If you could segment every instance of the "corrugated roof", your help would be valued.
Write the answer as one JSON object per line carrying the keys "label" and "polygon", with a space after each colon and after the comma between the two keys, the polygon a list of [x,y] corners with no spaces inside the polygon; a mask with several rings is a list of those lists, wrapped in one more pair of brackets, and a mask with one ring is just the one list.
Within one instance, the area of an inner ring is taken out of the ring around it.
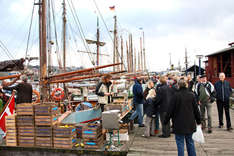
{"label": "corrugated roof", "polygon": [[234,49],[234,45],[233,47],[226,48],[221,50],[214,53],[212,53],[208,55],[206,55],[206,57],[215,55],[223,53]]}

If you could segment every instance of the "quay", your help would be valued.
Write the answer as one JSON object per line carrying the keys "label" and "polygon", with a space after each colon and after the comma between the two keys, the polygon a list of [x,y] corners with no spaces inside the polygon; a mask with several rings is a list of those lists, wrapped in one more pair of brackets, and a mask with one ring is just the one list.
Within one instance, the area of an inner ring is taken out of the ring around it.
{"label": "quay", "polygon": [[[213,129],[212,127],[213,132],[210,134],[207,133],[207,131],[203,131],[204,136],[205,138],[205,142],[204,144],[200,144],[196,143],[195,145],[197,154],[197,156],[233,156],[234,154],[234,131],[229,132],[228,130],[227,132],[225,125],[226,125],[225,114],[224,112],[224,128],[220,129],[219,127],[218,129],[218,116],[217,107],[216,103],[213,103],[212,110],[212,121]],[[128,152],[127,156],[176,156],[177,154],[177,149],[174,134],[172,134],[170,138],[160,138],[156,136],[154,137],[147,138],[143,138],[141,135],[143,134],[144,128],[139,128],[137,127],[134,132],[134,133],[131,137],[131,143],[130,143]],[[233,125],[234,119],[234,110],[230,108],[230,115],[232,123]],[[187,155],[186,146],[185,148],[185,155]]]}

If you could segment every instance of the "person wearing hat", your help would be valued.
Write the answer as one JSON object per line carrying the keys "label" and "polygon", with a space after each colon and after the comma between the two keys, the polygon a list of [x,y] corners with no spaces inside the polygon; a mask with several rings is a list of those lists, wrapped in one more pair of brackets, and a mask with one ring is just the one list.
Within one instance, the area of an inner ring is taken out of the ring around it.
{"label": "person wearing hat", "polygon": [[104,110],[104,106],[112,102],[113,88],[113,86],[111,80],[112,76],[109,74],[107,74],[102,77],[101,82],[98,83],[96,87],[95,93],[96,93],[97,96],[98,94],[98,103],[100,106],[103,113]]}
{"label": "person wearing hat", "polygon": [[211,116],[212,104],[215,100],[215,89],[212,83],[208,81],[206,75],[201,75],[200,78],[201,82],[197,84],[197,86],[195,90],[196,96],[197,94],[197,99],[198,103],[200,106],[201,115],[202,127],[204,129],[206,124],[205,123],[205,111],[207,111],[208,121],[208,133],[212,133],[212,118]]}
{"label": "person wearing hat", "polygon": [[4,90],[8,90],[12,91],[15,90],[17,91],[16,104],[25,103],[31,103],[32,101],[32,94],[33,90],[32,89],[32,85],[26,81],[28,80],[28,79],[26,75],[22,75],[21,78],[22,82],[16,85],[17,86],[9,87],[3,87],[1,86],[0,88],[3,88]]}

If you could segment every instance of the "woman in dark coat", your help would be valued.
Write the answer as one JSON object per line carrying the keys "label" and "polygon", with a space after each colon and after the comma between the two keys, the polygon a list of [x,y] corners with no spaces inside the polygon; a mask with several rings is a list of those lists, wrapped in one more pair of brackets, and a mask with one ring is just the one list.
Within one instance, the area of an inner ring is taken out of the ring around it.
{"label": "woman in dark coat", "polygon": [[188,84],[187,83],[184,79],[180,79],[178,84],[179,86],[179,91],[173,96],[169,109],[165,118],[164,123],[165,124],[169,122],[169,121],[171,117],[173,121],[173,128],[175,135],[176,142],[178,151],[178,156],[183,156],[184,154],[184,140],[186,141],[187,151],[189,156],[196,156],[196,153],[193,138],[192,140],[192,135],[196,130],[196,124],[201,124],[201,119],[200,114],[196,100],[194,94],[187,89]]}

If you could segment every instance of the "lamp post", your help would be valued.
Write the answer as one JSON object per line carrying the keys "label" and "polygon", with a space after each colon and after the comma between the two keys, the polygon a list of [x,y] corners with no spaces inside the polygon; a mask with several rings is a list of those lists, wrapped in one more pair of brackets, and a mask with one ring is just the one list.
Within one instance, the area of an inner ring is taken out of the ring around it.
{"label": "lamp post", "polygon": [[196,55],[196,56],[199,60],[199,75],[201,75],[201,59],[205,56],[201,55]]}

